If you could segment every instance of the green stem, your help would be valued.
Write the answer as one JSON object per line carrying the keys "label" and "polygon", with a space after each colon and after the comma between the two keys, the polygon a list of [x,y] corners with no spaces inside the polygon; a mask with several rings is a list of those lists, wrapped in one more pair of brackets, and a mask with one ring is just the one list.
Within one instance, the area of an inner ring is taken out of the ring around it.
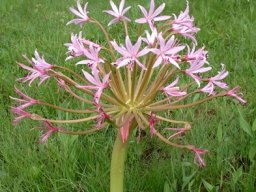
{"label": "green stem", "polygon": [[126,155],[127,150],[128,142],[123,143],[120,131],[119,129],[114,145],[112,153],[111,167],[110,174],[110,192],[121,192],[125,191],[123,190],[124,172],[125,163]]}
{"label": "green stem", "polygon": [[132,75],[132,79],[131,92],[131,100],[133,104],[134,102],[134,96],[135,88],[137,73],[137,67],[139,66],[135,65],[134,68]]}
{"label": "green stem", "polygon": [[66,112],[77,113],[83,114],[86,113],[95,113],[95,111],[93,110],[89,110],[91,109],[87,110],[83,110],[71,109],[65,108],[51,104],[43,101],[39,101],[39,104],[53,108],[59,110]]}
{"label": "green stem", "polygon": [[61,69],[66,71],[70,73],[76,77],[80,80],[85,83],[88,83],[88,81],[86,81],[86,79],[75,72],[73,70],[63,66],[54,65],[54,68]]}
{"label": "green stem", "polygon": [[126,36],[130,35],[128,33],[128,28],[127,23],[124,19],[123,21],[124,27],[125,28],[125,32]]}
{"label": "green stem", "polygon": [[170,105],[168,104],[150,107],[147,108],[147,110],[151,111],[155,111],[155,112],[157,111],[170,110],[186,108],[193,107],[193,106],[201,104],[210,100],[218,97],[222,97],[225,96],[226,92],[223,92],[218,94],[210,96],[207,97],[192,103],[181,105]]}

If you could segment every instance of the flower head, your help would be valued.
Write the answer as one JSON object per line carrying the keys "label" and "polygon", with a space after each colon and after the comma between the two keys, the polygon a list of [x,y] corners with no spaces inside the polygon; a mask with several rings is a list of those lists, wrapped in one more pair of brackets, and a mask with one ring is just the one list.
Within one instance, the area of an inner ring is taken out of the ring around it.
{"label": "flower head", "polygon": [[139,37],[137,41],[133,46],[129,37],[130,36],[126,36],[126,47],[122,46],[124,45],[118,46],[116,42],[114,41],[111,42],[115,50],[120,53],[123,57],[119,58],[114,64],[116,64],[118,68],[119,68],[123,66],[129,65],[129,66],[132,71],[135,63],[136,63],[144,70],[146,70],[146,67],[137,59],[147,54],[150,50],[147,48],[142,49],[144,50],[139,51],[142,41],[141,37]]}
{"label": "flower head", "polygon": [[155,11],[155,4],[154,0],[151,0],[149,12],[147,12],[147,11],[143,6],[139,5],[139,7],[142,12],[144,16],[143,18],[137,19],[134,21],[141,24],[146,23],[148,23],[151,29],[155,28],[154,27],[154,22],[157,21],[161,21],[165,20],[170,19],[170,16],[157,16],[164,10],[165,6],[165,3],[161,4]]}
{"label": "flower head", "polygon": [[174,65],[178,68],[180,68],[178,63],[176,62],[178,61],[180,57],[176,54],[181,51],[186,47],[177,45],[177,43],[174,36],[172,36],[166,43],[165,41],[161,33],[160,33],[158,37],[160,46],[161,47],[152,49],[151,51],[157,55],[158,55],[158,57],[155,62],[153,67],[156,67],[163,63],[168,64],[170,63]]}
{"label": "flower head", "polygon": [[59,128],[55,127],[52,126],[49,122],[45,121],[44,122],[44,126],[45,126],[44,128],[45,132],[44,134],[40,136],[39,143],[43,144],[44,143],[48,140],[48,139],[54,132],[58,132],[59,130]]}
{"label": "flower head", "polygon": [[22,83],[25,82],[29,81],[29,86],[31,86],[32,82],[37,78],[41,79],[40,80],[39,85],[41,84],[50,77],[47,73],[49,70],[53,68],[53,65],[50,64],[45,61],[43,57],[40,57],[40,56],[36,50],[35,53],[35,58],[32,58],[32,62],[30,62],[32,65],[32,67],[30,67],[26,65],[19,63],[18,64],[23,68],[29,71],[29,73],[28,75],[24,77],[19,79]]}
{"label": "flower head", "polygon": [[186,95],[186,92],[184,91],[180,91],[180,88],[176,86],[176,87],[174,86],[178,83],[179,79],[177,76],[176,80],[169,85],[167,86],[162,89],[165,94],[166,92],[166,94],[174,97],[178,97]]}
{"label": "flower head", "polygon": [[77,9],[76,9],[72,7],[70,9],[71,12],[79,18],[77,18],[72,20],[67,23],[67,25],[72,24],[80,25],[82,27],[84,23],[88,22],[89,20],[87,8],[88,3],[88,1],[85,5],[83,9],[80,3],[80,0],[77,0]]}
{"label": "flower head", "polygon": [[[125,0],[120,0],[119,7],[110,0],[111,10],[103,11],[114,17],[109,25],[122,21],[124,26],[122,34],[110,34],[101,22],[92,17],[88,17],[87,2],[83,9],[79,0],[77,0],[77,8],[69,8],[76,17],[67,24],[77,24],[81,26],[87,22],[100,29],[106,40],[106,45],[100,45],[82,37],[82,33],[76,34],[71,34],[71,42],[66,44],[69,56],[66,60],[79,57],[80,61],[76,65],[83,64],[90,66],[89,71],[82,70],[84,77],[78,74],[67,66],[58,66],[49,64],[35,50],[35,56],[30,60],[24,56],[30,65],[18,64],[28,71],[28,75],[20,79],[21,82],[29,82],[29,86],[36,79],[40,80],[39,85],[51,76],[60,87],[68,94],[79,102],[86,104],[86,110],[83,105],[73,105],[67,107],[63,106],[65,98],[60,100],[61,106],[56,105],[42,100],[37,100],[30,97],[16,88],[14,89],[20,98],[10,97],[19,104],[10,109],[16,116],[14,124],[27,117],[32,120],[44,122],[44,131],[40,138],[40,143],[46,142],[51,135],[56,132],[73,135],[83,135],[101,130],[105,125],[110,124],[109,128],[114,128],[118,132],[116,146],[126,142],[134,135],[136,128],[139,139],[143,129],[152,136],[158,138],[170,146],[190,150],[195,154],[195,160],[199,166],[204,167],[205,163],[202,157],[207,151],[173,139],[182,136],[191,129],[190,123],[182,119],[172,119],[179,116],[175,111],[185,110],[219,97],[225,96],[235,98],[245,105],[245,101],[238,92],[239,87],[218,92],[219,89],[228,89],[228,85],[224,81],[228,74],[224,67],[213,77],[204,78],[204,74],[212,69],[207,60],[207,52],[204,47],[197,49],[195,35],[199,30],[194,23],[194,18],[189,15],[189,6],[178,16],[174,15],[174,20],[169,20],[170,16],[160,16],[165,6],[164,2],[157,8],[154,0],[151,0],[149,11],[140,5],[139,7],[145,17],[136,20],[136,22],[149,24],[150,30],[145,32],[144,37],[140,37],[143,27],[139,26],[136,34],[132,33],[136,28],[126,26],[131,20],[125,16],[130,7],[125,8]],[[36,104],[65,112],[69,118],[64,119],[43,117],[38,114],[26,112],[25,109]],[[96,127],[88,130],[67,130],[61,127],[55,127],[50,123],[68,124],[88,122],[93,121]],[[156,129],[159,120],[171,124],[171,128],[161,129]],[[115,40],[111,41],[113,37],[123,38],[125,33],[124,45],[118,44]],[[192,40],[193,44],[190,48],[184,38],[180,38],[179,34]],[[156,21],[168,20],[161,25],[155,25]],[[181,88],[178,84],[179,78],[183,78]],[[200,82],[206,83],[206,87],[200,88]],[[136,42],[132,43],[130,37],[136,38]],[[72,113],[80,115],[68,115]],[[73,106],[77,109],[71,108]]]}
{"label": "flower head", "polygon": [[126,8],[124,8],[125,0],[121,0],[119,7],[119,10],[117,7],[113,2],[114,1],[110,0],[110,4],[112,8],[112,10],[108,10],[104,11],[104,12],[109,14],[113,16],[114,17],[116,18],[112,20],[111,20],[108,25],[109,26],[123,20],[123,21],[127,21],[130,22],[131,20],[125,16],[124,16],[127,11],[132,7],[130,6]]}
{"label": "flower head", "polygon": [[190,17],[189,12],[189,4],[187,1],[187,6],[184,12],[181,12],[179,16],[177,17],[174,13],[174,18],[175,18],[172,22],[172,29],[170,29],[176,33],[180,34],[185,37],[190,38],[196,45],[197,43],[197,42],[195,38],[195,34],[200,30],[199,28],[195,27],[194,22],[194,17]]}

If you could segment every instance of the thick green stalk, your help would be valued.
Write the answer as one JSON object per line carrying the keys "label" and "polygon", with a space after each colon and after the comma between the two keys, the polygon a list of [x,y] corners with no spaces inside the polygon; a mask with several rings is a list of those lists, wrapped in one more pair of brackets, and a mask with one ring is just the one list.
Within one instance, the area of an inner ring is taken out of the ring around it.
{"label": "thick green stalk", "polygon": [[124,171],[126,155],[127,150],[128,142],[123,143],[120,130],[119,129],[114,145],[112,153],[111,165],[110,176],[110,192],[123,192]]}

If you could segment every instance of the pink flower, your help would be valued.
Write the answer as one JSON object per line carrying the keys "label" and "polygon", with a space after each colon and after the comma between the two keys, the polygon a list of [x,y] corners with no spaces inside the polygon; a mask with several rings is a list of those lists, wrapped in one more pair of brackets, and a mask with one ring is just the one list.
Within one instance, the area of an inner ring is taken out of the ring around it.
{"label": "pink flower", "polygon": [[80,36],[81,32],[79,35],[79,37],[76,33],[75,36],[72,32],[71,37],[71,43],[66,43],[65,45],[68,49],[68,53],[70,56],[66,58],[66,61],[70,59],[82,56],[84,54],[84,50],[85,48],[81,42]]}
{"label": "pink flower", "polygon": [[31,84],[36,78],[40,78],[40,80],[39,85],[49,78],[51,76],[47,75],[47,72],[54,67],[52,66],[54,65],[49,64],[45,61],[43,57],[40,57],[40,56],[36,50],[35,53],[35,58],[32,58],[32,63],[31,61],[32,67],[32,68],[20,63],[18,63],[21,67],[29,71],[30,73],[26,76],[22,78],[18,79],[23,83],[29,81],[29,86],[31,86]]}
{"label": "pink flower", "polygon": [[151,114],[149,120],[149,124],[151,137],[153,137],[154,133],[155,135],[156,130],[155,129],[155,125],[157,121],[156,115],[152,113]]}
{"label": "pink flower", "polygon": [[11,112],[18,115],[19,116],[15,118],[13,122],[14,125],[17,125],[19,122],[20,121],[23,119],[29,117],[27,118],[31,118],[32,114],[29,113],[25,111],[18,107],[14,108],[16,107],[11,107]]}
{"label": "pink flower", "polygon": [[200,80],[201,78],[197,75],[195,74],[202,73],[206,72],[212,69],[212,67],[203,67],[205,63],[205,61],[201,60],[197,60],[195,61],[190,63],[190,68],[185,70],[185,73],[190,76],[195,80],[199,87],[200,87]]}
{"label": "pink flower", "polygon": [[118,46],[116,42],[114,41],[111,42],[115,50],[120,53],[123,57],[118,59],[114,64],[116,64],[118,68],[129,64],[130,69],[133,70],[134,66],[135,62],[136,63],[144,70],[146,70],[146,67],[137,59],[140,57],[146,55],[150,50],[147,48],[142,49],[144,50],[139,51],[142,41],[141,37],[140,36],[135,44],[136,45],[132,45],[131,41],[129,37],[130,36],[126,36],[126,47],[122,46],[124,45]]}
{"label": "pink flower", "polygon": [[162,35],[162,33],[160,33],[158,37],[160,46],[159,50],[158,48],[157,48],[150,50],[157,55],[158,55],[158,57],[155,62],[153,67],[156,67],[163,63],[168,64],[170,63],[174,65],[178,68],[180,68],[178,63],[176,62],[179,60],[179,56],[176,54],[181,51],[186,47],[177,45],[177,43],[174,36],[172,36],[166,43]]}
{"label": "pink flower", "polygon": [[206,153],[207,151],[208,153],[208,150],[202,149],[200,149],[193,147],[192,150],[195,154],[195,160],[199,163],[197,164],[201,167],[205,167],[206,165],[204,161],[201,156],[201,155]]}
{"label": "pink flower", "polygon": [[215,87],[213,83],[208,83],[206,86],[201,89],[202,92],[207,93],[210,95],[214,95],[217,93],[214,91]]}
{"label": "pink flower", "polygon": [[227,83],[221,81],[228,76],[228,71],[225,70],[224,65],[225,64],[221,64],[222,66],[222,71],[217,74],[216,76],[209,78],[209,82],[201,91],[205,92],[210,94],[211,95],[216,93],[214,91],[215,85],[223,89],[227,89],[228,87]]}
{"label": "pink flower", "polygon": [[34,54],[35,56],[35,58],[32,58],[32,62],[34,63],[34,67],[38,69],[39,70],[43,70],[41,71],[45,70],[48,70],[52,68],[53,66],[45,61],[43,57],[39,57],[41,56],[39,54],[36,50]]}
{"label": "pink flower", "polygon": [[239,85],[238,87],[237,85],[236,87],[228,91],[226,95],[227,96],[233,97],[238,100],[241,104],[245,105],[247,103],[246,99],[245,101],[242,97],[238,96],[241,95],[241,94],[238,95],[237,93],[240,89]]}
{"label": "pink flower", "polygon": [[161,5],[155,10],[155,4],[154,0],[151,0],[149,12],[147,12],[147,11],[143,6],[139,5],[139,7],[142,12],[144,16],[143,18],[137,19],[134,21],[141,24],[146,23],[148,23],[151,29],[155,28],[154,27],[154,22],[157,21],[161,21],[165,20],[170,19],[170,16],[157,16],[164,10],[165,6],[165,3],[164,3]]}
{"label": "pink flower", "polygon": [[88,49],[84,46],[88,46],[88,47],[92,46],[94,48],[100,49],[100,45],[99,45],[95,43],[90,41],[83,38],[82,39],[82,34],[80,31],[79,35],[71,33],[71,43],[66,43],[65,45],[68,49],[68,53],[70,56],[66,58],[66,61],[73,58],[79,57],[85,55],[85,52],[89,52],[85,49]]}
{"label": "pink flower", "polygon": [[55,127],[52,126],[49,122],[45,121],[44,122],[44,123],[46,130],[45,129],[46,133],[44,133],[44,134],[40,136],[39,143],[42,144],[46,142],[51,135],[55,132],[59,132],[59,128]]}
{"label": "pink flower", "polygon": [[108,25],[109,26],[118,22],[121,21],[121,20],[130,22],[130,19],[123,15],[131,8],[130,6],[124,9],[125,0],[121,0],[119,7],[119,10],[117,7],[113,2],[114,1],[110,0],[110,3],[113,10],[110,10],[102,11],[109,14],[115,17],[115,19],[111,20]]}
{"label": "pink flower", "polygon": [[183,91],[182,90],[181,92],[179,87],[175,87],[175,86],[178,82],[179,81],[179,77],[177,77],[176,80],[166,87],[162,89],[164,93],[165,93],[171,96],[178,97],[186,95],[187,93]]}
{"label": "pink flower", "polygon": [[80,0],[77,0],[77,9],[78,7],[77,11],[75,8],[71,7],[70,6],[70,11],[75,15],[79,18],[77,18],[72,20],[67,23],[67,25],[71,24],[75,24],[78,25],[78,24],[82,27],[84,23],[88,22],[89,20],[87,8],[88,3],[88,1],[85,5],[83,9],[80,3]]}
{"label": "pink flower", "polygon": [[103,126],[103,122],[104,124],[105,119],[109,119],[110,117],[109,115],[105,113],[105,112],[100,104],[95,102],[96,103],[94,103],[97,108],[97,112],[99,116],[98,115],[97,122],[97,126],[96,124],[97,129],[101,129]]}
{"label": "pink flower", "polygon": [[15,86],[15,91],[21,98],[22,99],[11,97],[10,98],[18,102],[21,105],[18,107],[16,107],[22,110],[26,108],[35,104],[38,104],[39,102],[39,101],[32,98],[23,93],[18,89]]}
{"label": "pink flower", "polygon": [[225,70],[225,68],[224,64],[220,64],[222,65],[222,71],[221,71],[215,76],[210,78],[209,81],[210,82],[223,89],[227,89],[228,87],[227,83],[223,82],[219,82],[228,76],[229,72]]}
{"label": "pink flower", "polygon": [[99,52],[101,48],[100,47],[98,48],[93,47],[92,43],[89,48],[90,49],[84,49],[84,55],[88,58],[87,60],[83,60],[77,63],[77,65],[81,64],[85,64],[89,66],[90,68],[94,67],[94,68],[100,63],[104,63],[104,61],[100,58],[99,57]]}
{"label": "pink flower", "polygon": [[174,14],[175,19],[172,22],[172,29],[170,29],[176,33],[180,34],[185,37],[190,38],[196,45],[197,43],[197,42],[195,38],[195,35],[200,29],[194,26],[194,17],[190,17],[189,14],[189,4],[187,1],[187,7],[185,11],[180,13],[180,14],[178,17]]}
{"label": "pink flower", "polygon": [[193,47],[191,50],[189,46],[187,46],[188,50],[188,54],[184,57],[184,60],[188,62],[192,62],[196,60],[203,60],[207,63],[208,63],[207,60],[207,54],[208,52],[203,49],[206,47],[203,47],[197,50],[195,50],[195,46],[196,47],[194,43],[193,42]]}
{"label": "pink flower", "polygon": [[150,34],[147,30],[145,31],[146,35],[146,38],[142,38],[142,42],[143,41],[149,46],[147,47],[152,47],[155,42],[155,41],[157,37],[157,30],[154,28],[152,32],[152,34]]}
{"label": "pink flower", "polygon": [[87,72],[83,70],[82,70],[85,77],[92,85],[78,86],[77,86],[78,88],[87,89],[91,89],[96,90],[96,93],[94,95],[94,102],[98,104],[102,93],[104,89],[108,87],[109,85],[109,79],[110,73],[109,73],[103,77],[102,81],[100,80],[99,73],[98,69],[96,67],[92,67],[92,72],[93,76],[91,75]]}

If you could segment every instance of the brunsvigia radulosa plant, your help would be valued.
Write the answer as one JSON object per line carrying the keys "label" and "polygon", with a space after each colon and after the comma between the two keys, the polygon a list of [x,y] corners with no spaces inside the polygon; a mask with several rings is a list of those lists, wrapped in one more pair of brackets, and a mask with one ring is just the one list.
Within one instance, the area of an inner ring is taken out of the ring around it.
{"label": "brunsvigia radulosa plant", "polygon": [[[82,26],[86,24],[92,24],[99,28],[106,38],[107,45],[100,45],[82,37],[82,33],[71,35],[71,43],[64,44],[68,47],[68,56],[66,60],[78,58],[82,60],[75,64],[82,68],[82,75],[75,73],[72,69],[62,66],[50,64],[35,51],[35,56],[31,60],[23,56],[29,65],[18,63],[20,67],[28,71],[28,75],[18,80],[23,83],[28,82],[30,86],[35,80],[39,78],[39,85],[51,78],[55,79],[60,88],[64,90],[80,102],[88,104],[86,109],[75,109],[65,108],[28,96],[15,87],[15,91],[21,98],[10,97],[21,105],[12,107],[12,112],[18,116],[13,120],[16,125],[22,118],[29,118],[36,121],[43,122],[45,132],[40,138],[41,143],[46,142],[49,136],[55,132],[73,135],[84,135],[102,130],[109,123],[116,129],[117,135],[113,150],[111,165],[111,177],[110,192],[123,191],[124,162],[128,141],[133,131],[146,131],[153,137],[157,137],[168,145],[192,151],[199,166],[206,166],[201,156],[208,151],[191,145],[175,143],[174,139],[182,135],[191,129],[190,123],[182,120],[177,120],[163,115],[164,112],[193,107],[219,97],[229,96],[236,99],[243,104],[247,103],[240,95],[238,86],[231,89],[223,80],[229,75],[221,63],[222,68],[214,77],[206,74],[213,69],[207,61],[207,52],[204,47],[197,48],[196,34],[199,30],[194,23],[194,18],[189,15],[189,6],[177,16],[159,16],[165,6],[164,2],[158,8],[153,0],[151,0],[149,10],[139,5],[143,17],[135,20],[139,28],[133,35],[129,25],[132,20],[125,16],[131,7],[125,7],[125,1],[121,0],[120,5],[117,6],[110,0],[111,10],[102,11],[115,18],[107,25],[121,24],[124,29],[122,42],[118,42],[114,39],[117,34],[109,34],[106,28],[97,20],[91,16],[87,10],[87,2],[83,8],[78,0],[76,8],[69,8],[76,18],[67,23]],[[49,119],[38,114],[26,112],[26,108],[33,105],[41,105],[69,113],[84,114],[82,119]],[[76,131],[66,129],[62,126],[57,126],[53,124],[67,124],[88,122],[95,121],[95,128]],[[160,127],[161,120],[170,123],[172,128]],[[200,95],[196,101],[191,99],[195,94]],[[137,38],[132,42],[130,36]],[[187,43],[182,43],[185,38]]]}

